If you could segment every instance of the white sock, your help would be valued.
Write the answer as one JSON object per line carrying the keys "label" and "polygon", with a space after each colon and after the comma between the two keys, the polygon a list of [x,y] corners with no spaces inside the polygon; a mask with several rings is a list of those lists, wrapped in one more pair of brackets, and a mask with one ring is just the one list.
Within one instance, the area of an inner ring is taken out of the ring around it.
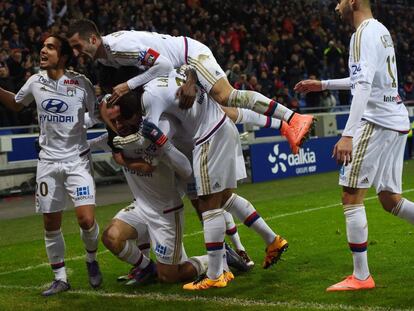
{"label": "white sock", "polygon": [[398,203],[396,207],[395,206],[391,212],[391,213],[401,218],[406,220],[412,224],[414,224],[414,202],[412,202],[406,199],[402,198]]}
{"label": "white sock", "polygon": [[232,214],[226,211],[225,210],[224,214],[226,225],[226,234],[230,239],[233,245],[236,249],[237,250],[242,250],[244,251],[245,249],[241,242],[240,237],[237,231],[237,227],[234,221]]}
{"label": "white sock", "polygon": [[127,240],[123,249],[117,256],[122,260],[130,264],[140,268],[143,269],[148,266],[150,262],[149,258],[143,255],[143,254],[139,249],[137,245],[135,240]]}
{"label": "white sock", "polygon": [[269,128],[280,129],[282,121],[268,116],[265,116],[254,111],[247,109],[241,108],[237,108],[238,112],[238,116],[236,122],[234,123],[239,124],[249,124],[256,125],[263,128]]}
{"label": "white sock", "polygon": [[288,121],[294,112],[286,107],[278,103],[255,91],[237,90],[234,89],[230,95],[228,101],[227,106],[232,107],[246,108],[267,116],[271,116],[276,118],[280,120]]}
{"label": "white sock", "polygon": [[196,270],[197,272],[197,276],[199,276],[207,272],[208,264],[208,255],[204,255],[200,256],[194,256],[187,259],[186,261],[192,264]]}
{"label": "white sock", "polygon": [[64,260],[65,246],[63,235],[60,229],[55,231],[45,231],[44,237],[47,255],[51,266],[55,276],[55,280],[61,280],[67,283],[67,277]]}
{"label": "white sock", "polygon": [[346,227],[348,243],[351,250],[352,251],[354,268],[353,274],[357,279],[364,280],[368,278],[370,274],[368,265],[367,254],[368,225],[365,210],[364,204],[353,204],[351,205],[344,205],[344,212],[346,223]]}
{"label": "white sock", "polygon": [[266,245],[270,245],[274,240],[277,235],[266,223],[260,216],[250,202],[244,198],[236,194],[232,194],[230,198],[225,204],[223,208],[234,215],[247,226],[257,232],[262,238],[265,241]]}
{"label": "white sock", "polygon": [[87,230],[80,228],[80,234],[85,246],[86,252],[86,261],[88,262],[92,262],[96,260],[96,254],[98,246],[99,240],[99,226],[97,222],[95,221],[91,228],[87,229]]}
{"label": "white sock", "polygon": [[222,209],[214,209],[202,213],[203,224],[205,244],[207,250],[208,258],[208,264],[207,277],[211,279],[217,279],[223,272],[223,256],[225,256],[224,246],[225,226],[225,221]]}

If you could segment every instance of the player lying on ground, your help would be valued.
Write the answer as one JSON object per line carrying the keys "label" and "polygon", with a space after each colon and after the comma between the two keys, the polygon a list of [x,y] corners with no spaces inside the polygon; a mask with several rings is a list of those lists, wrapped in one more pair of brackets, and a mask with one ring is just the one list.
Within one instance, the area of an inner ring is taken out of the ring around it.
{"label": "player lying on ground", "polygon": [[49,288],[41,294],[48,296],[70,289],[64,261],[65,245],[61,229],[62,213],[65,208],[67,194],[72,198],[78,223],[81,229],[81,236],[86,252],[86,262],[90,285],[95,288],[100,286],[102,282],[102,276],[96,258],[96,254],[98,246],[99,227],[95,219],[95,186],[91,171],[91,164],[89,160],[89,149],[86,139],[84,116],[87,108],[91,122],[99,122],[94,115],[96,100],[93,87],[90,82],[84,75],[64,69],[72,54],[68,41],[58,35],[51,35],[46,39],[40,52],[40,72],[30,77],[16,95],[0,88],[0,101],[9,108],[15,111],[20,111],[34,100],[36,104],[40,130],[39,140],[40,150],[36,176],[36,211],[43,214],[44,229],[46,250],[50,264],[54,274],[54,280]]}
{"label": "player lying on ground", "polygon": [[312,115],[301,115],[255,91],[234,89],[227,79],[226,75],[216,60],[211,50],[199,41],[186,37],[175,37],[154,32],[136,31],[119,31],[105,36],[101,36],[95,24],[89,20],[80,20],[71,24],[68,34],[69,40],[75,56],[85,55],[106,65],[115,67],[130,66],[139,67],[145,71],[114,87],[111,99],[112,103],[131,90],[135,89],[160,76],[169,74],[171,70],[187,64],[196,70],[198,79],[189,79],[177,91],[182,103],[181,108],[193,106],[196,95],[196,84],[198,80],[202,87],[215,101],[224,106],[246,108],[287,122],[293,139],[293,145],[299,148],[309,135],[314,119]]}

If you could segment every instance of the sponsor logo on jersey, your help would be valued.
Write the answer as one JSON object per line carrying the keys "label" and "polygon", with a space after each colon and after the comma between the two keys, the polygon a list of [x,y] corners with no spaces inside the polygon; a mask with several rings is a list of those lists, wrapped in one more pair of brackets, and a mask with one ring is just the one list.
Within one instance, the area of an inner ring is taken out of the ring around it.
{"label": "sponsor logo on jersey", "polygon": [[78,80],[70,79],[65,79],[64,81],[64,85],[79,85],[79,84]]}
{"label": "sponsor logo on jersey", "polygon": [[164,246],[160,244],[157,241],[156,245],[155,250],[156,255],[162,258],[166,258],[167,256],[166,257],[167,249],[168,249],[167,246]]}
{"label": "sponsor logo on jersey", "polygon": [[150,178],[153,177],[152,173],[144,173],[134,170],[124,167],[123,168],[126,174],[127,173],[131,174],[141,177],[146,177]]}
{"label": "sponsor logo on jersey", "polygon": [[39,76],[39,77],[38,81],[43,84],[51,84],[51,82],[43,77],[44,76]]}
{"label": "sponsor logo on jersey", "polygon": [[385,103],[396,102],[401,102],[401,97],[399,95],[395,96],[391,96],[390,94],[390,96],[384,95],[383,100]]}
{"label": "sponsor logo on jersey", "polygon": [[361,182],[361,184],[368,184],[369,182],[369,181],[368,177],[365,177]]}
{"label": "sponsor logo on jersey", "polygon": [[316,154],[309,148],[304,149],[300,147],[299,153],[295,155],[293,154],[280,153],[279,148],[279,144],[276,144],[273,149],[273,153],[268,154],[268,160],[272,165],[271,170],[273,174],[277,174],[280,172],[284,173],[288,171],[288,167],[295,167],[296,174],[302,174],[314,172],[316,171]]}
{"label": "sponsor logo on jersey", "polygon": [[94,196],[90,194],[90,191],[89,186],[82,186],[76,188],[76,194],[75,201],[85,200],[89,199],[93,199]]}
{"label": "sponsor logo on jersey", "polygon": [[74,123],[74,116],[70,115],[58,115],[67,111],[69,107],[66,103],[59,99],[46,99],[41,103],[41,107],[48,113],[43,115],[43,113],[39,114],[39,122],[41,123],[45,122],[64,123]]}
{"label": "sponsor logo on jersey", "polygon": [[49,112],[56,113],[62,113],[68,110],[68,105],[63,101],[59,99],[45,99],[41,104],[42,108],[47,111]]}

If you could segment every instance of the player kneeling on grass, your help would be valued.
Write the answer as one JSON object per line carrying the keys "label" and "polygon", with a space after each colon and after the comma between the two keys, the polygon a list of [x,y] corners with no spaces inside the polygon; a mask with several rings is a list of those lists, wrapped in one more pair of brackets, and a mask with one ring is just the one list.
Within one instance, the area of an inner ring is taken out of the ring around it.
{"label": "player kneeling on grass", "polygon": [[65,244],[61,228],[62,217],[67,195],[72,198],[78,223],[81,229],[81,236],[86,252],[86,261],[90,285],[95,288],[100,286],[102,282],[102,276],[96,258],[96,253],[98,246],[99,227],[95,219],[95,184],[92,176],[88,145],[86,139],[85,121],[84,116],[87,109],[92,121],[98,122],[94,115],[94,110],[96,99],[92,85],[85,76],[65,69],[66,65],[72,54],[70,47],[66,39],[58,35],[51,35],[46,39],[40,52],[40,72],[31,76],[16,95],[10,92],[0,88],[0,102],[10,109],[19,112],[33,101],[36,102],[40,129],[39,142],[40,149],[36,177],[36,211],[43,214],[43,220],[45,232],[44,236],[47,255],[55,276],[55,280],[48,289],[42,292],[42,296],[50,296],[70,289],[64,262]]}
{"label": "player kneeling on grass", "polygon": [[[176,282],[190,280],[204,273],[207,267],[207,255],[187,258],[182,243],[183,221],[183,204],[178,187],[175,171],[171,169],[168,158],[152,142],[141,149],[127,150],[113,150],[114,159],[122,166],[127,180],[135,199],[133,205],[120,211],[114,218],[103,234],[102,239],[107,248],[122,260],[133,265],[128,284],[141,284],[158,276],[159,280],[166,282]],[[126,135],[136,132],[142,116],[138,113],[137,98],[131,97],[130,93],[122,98],[123,104],[122,109],[116,105],[112,108],[105,119],[111,120],[112,126],[119,135]],[[173,123],[164,118],[160,125],[166,133],[173,133]],[[187,163],[181,163],[181,175],[191,174],[191,166],[187,159]],[[149,239],[158,262],[154,264],[148,256],[148,245]],[[154,141],[158,141],[159,137],[154,137]],[[227,277],[232,278],[230,271]],[[115,136],[110,133],[109,137]]]}

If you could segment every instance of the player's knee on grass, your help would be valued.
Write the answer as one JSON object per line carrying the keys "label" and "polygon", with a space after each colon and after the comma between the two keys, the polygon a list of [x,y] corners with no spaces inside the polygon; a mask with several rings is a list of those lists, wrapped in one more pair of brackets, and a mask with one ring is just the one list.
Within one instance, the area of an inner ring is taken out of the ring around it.
{"label": "player's knee on grass", "polygon": [[103,232],[102,237],[102,241],[106,248],[107,248],[112,252],[116,254],[119,254],[122,250],[122,243],[123,241],[121,237],[121,233],[119,229],[116,225],[111,225]]}
{"label": "player's knee on grass", "polygon": [[402,197],[401,196],[400,194],[397,194],[386,191],[383,191],[378,194],[378,197],[384,210],[390,213],[397,205],[400,201]]}

